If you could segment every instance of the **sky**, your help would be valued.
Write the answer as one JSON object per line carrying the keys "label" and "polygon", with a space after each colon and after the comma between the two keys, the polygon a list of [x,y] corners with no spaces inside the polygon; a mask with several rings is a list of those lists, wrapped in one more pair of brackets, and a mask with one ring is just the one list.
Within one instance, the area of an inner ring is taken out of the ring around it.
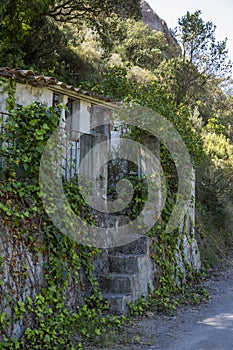
{"label": "sky", "polygon": [[193,12],[197,10],[201,10],[202,12],[201,18],[206,22],[209,21],[217,26],[216,32],[216,36],[217,40],[222,40],[228,38],[227,44],[228,52],[228,56],[231,61],[233,61],[233,0],[165,0],[146,0],[154,11],[156,12],[158,16],[165,20],[169,28],[174,28],[177,26],[178,18],[180,18],[188,12],[186,11]]}

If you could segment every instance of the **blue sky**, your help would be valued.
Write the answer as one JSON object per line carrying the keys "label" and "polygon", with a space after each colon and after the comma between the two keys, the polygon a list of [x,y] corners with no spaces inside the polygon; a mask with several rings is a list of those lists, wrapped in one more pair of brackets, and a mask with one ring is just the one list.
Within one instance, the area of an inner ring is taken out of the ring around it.
{"label": "blue sky", "polygon": [[202,10],[202,17],[205,22],[210,21],[217,26],[216,33],[217,40],[222,40],[228,38],[227,46],[229,54],[229,59],[233,62],[233,0],[185,0],[174,0],[176,1],[168,0],[146,0],[149,4],[161,18],[165,20],[169,28],[174,28],[177,24],[177,20],[187,13],[187,11],[193,12],[196,10]]}

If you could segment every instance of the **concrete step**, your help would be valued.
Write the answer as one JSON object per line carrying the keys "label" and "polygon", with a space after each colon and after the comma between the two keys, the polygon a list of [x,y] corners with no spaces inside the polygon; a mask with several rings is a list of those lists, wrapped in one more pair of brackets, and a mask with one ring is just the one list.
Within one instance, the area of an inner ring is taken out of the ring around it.
{"label": "concrete step", "polygon": [[147,271],[150,267],[150,262],[148,256],[143,254],[138,255],[134,254],[130,254],[126,255],[110,255],[108,259],[109,261],[109,270],[111,273],[136,274]]}
{"label": "concrete step", "polygon": [[119,313],[121,314],[128,313],[128,303],[132,301],[132,296],[129,294],[125,294],[107,293],[103,293],[103,298],[107,300],[111,311],[115,313]]}
{"label": "concrete step", "polygon": [[100,275],[99,278],[99,282],[100,290],[103,292],[118,293],[123,294],[127,293],[128,294],[135,292],[135,290],[139,290],[139,276],[138,274],[134,274],[110,273],[111,274],[104,275]]}

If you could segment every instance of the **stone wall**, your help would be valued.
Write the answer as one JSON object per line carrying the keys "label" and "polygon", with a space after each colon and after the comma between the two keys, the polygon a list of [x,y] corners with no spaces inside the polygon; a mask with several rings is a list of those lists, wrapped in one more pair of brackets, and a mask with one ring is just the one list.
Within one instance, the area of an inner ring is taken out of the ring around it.
{"label": "stone wall", "polygon": [[[0,311],[6,311],[10,317],[11,309],[6,306],[10,295],[10,304],[13,308],[19,300],[24,301],[27,296],[35,296],[46,284],[44,272],[44,265],[49,261],[49,250],[42,253],[37,253],[32,248],[29,238],[21,236],[11,226],[10,221],[8,226],[0,225],[0,255],[3,261],[1,272],[3,281],[0,288],[1,298]],[[130,289],[122,296],[124,302],[129,300],[128,296],[131,295],[134,302],[141,294],[147,295],[147,284],[152,284],[157,278],[157,270],[150,260],[149,241],[144,236],[144,239],[136,241],[130,246],[123,246],[112,250],[104,249],[94,261],[96,276],[100,276],[103,292],[108,288],[104,275],[110,275],[113,290],[116,290],[114,282],[119,290],[120,287],[127,289],[130,283]],[[190,185],[193,189],[193,201],[184,217],[180,227],[180,236],[176,258],[178,266],[185,276],[188,270],[198,270],[200,266],[200,257],[195,237],[195,180]],[[51,106],[53,99],[53,91],[46,88],[41,89],[26,85],[18,84],[16,91],[16,102],[23,104],[28,104],[36,100]],[[91,102],[81,101],[80,108],[82,117],[76,125],[83,132],[87,132],[90,128],[108,138],[109,129],[104,127],[98,129],[95,123],[100,116],[105,120],[102,107],[99,107],[91,114]],[[75,285],[71,277],[66,293],[66,304],[72,310],[84,302],[84,297],[90,294],[92,288],[88,281],[85,273],[81,270],[81,275],[85,288]],[[114,215],[104,214],[100,216],[94,211],[99,226],[116,228],[126,221],[125,215]],[[33,320],[28,319],[17,321],[14,326],[9,325],[9,335],[19,337],[21,333]],[[157,154],[159,162],[159,140],[145,140],[148,147]],[[102,173],[105,182],[99,185],[98,190],[107,190],[106,167]],[[4,111],[6,95],[0,93],[0,99],[1,110]],[[43,242],[43,232],[38,232],[36,245],[40,246]],[[159,211],[161,204],[161,191],[158,191],[158,199],[155,210]],[[119,300],[113,305],[124,308]],[[160,175],[156,179],[158,187],[160,186]],[[137,273],[134,269],[132,261],[137,265]],[[118,173],[118,181],[123,175]],[[155,215],[154,210],[147,215]],[[117,271],[110,271],[114,269],[121,272],[120,277]],[[144,289],[139,289],[142,282]],[[127,269],[131,272],[126,276]],[[122,261],[122,266],[119,266],[119,261]],[[145,168],[149,165],[145,161]],[[66,96],[63,102],[68,101]],[[97,159],[100,164],[101,159]],[[105,198],[106,193],[102,193]]]}
{"label": "stone wall", "polygon": [[[44,235],[42,231],[37,233],[36,242],[32,243],[27,235],[21,235],[9,226],[4,225],[0,217],[0,255],[2,263],[0,265],[0,313],[5,312],[11,321],[7,331],[9,337],[14,337],[19,338],[27,327],[34,327],[37,321],[28,314],[21,320],[17,320],[15,317],[14,309],[19,301],[25,302],[28,297],[34,298],[37,294],[41,293],[42,288],[47,287],[46,276],[46,265],[49,264],[49,258],[50,254],[49,250],[42,249],[44,242]],[[80,278],[80,284],[77,284],[71,274],[65,293],[65,305],[71,311],[75,312],[78,305],[84,304],[84,298],[90,295],[92,287],[82,266],[79,272]],[[0,342],[1,340],[1,332],[0,334]]]}

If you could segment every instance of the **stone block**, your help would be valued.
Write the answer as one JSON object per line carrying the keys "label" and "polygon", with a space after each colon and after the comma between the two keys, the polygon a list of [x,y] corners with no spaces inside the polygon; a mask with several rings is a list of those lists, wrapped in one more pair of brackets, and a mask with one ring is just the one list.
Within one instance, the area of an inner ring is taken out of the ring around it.
{"label": "stone block", "polygon": [[122,294],[104,293],[103,294],[103,298],[107,300],[111,311],[115,313],[124,314],[128,313],[129,309],[128,308],[128,304],[132,301],[132,297],[129,293],[129,295]]}
{"label": "stone block", "polygon": [[140,273],[146,271],[150,268],[150,263],[149,258],[145,255],[137,255],[133,254],[131,255],[113,255],[109,256],[109,271],[112,273],[121,273],[125,274],[130,273]]}
{"label": "stone block", "polygon": [[127,293],[129,294],[134,292],[135,290],[139,290],[139,275],[137,274],[122,274],[110,273],[112,274],[102,275],[99,276],[99,280],[100,290],[104,292],[118,293],[122,294]]}
{"label": "stone block", "polygon": [[124,255],[133,254],[148,254],[149,252],[149,241],[148,237],[144,236],[141,236],[140,238],[128,244],[114,248],[109,249],[109,254],[111,255],[115,255],[126,254]]}

